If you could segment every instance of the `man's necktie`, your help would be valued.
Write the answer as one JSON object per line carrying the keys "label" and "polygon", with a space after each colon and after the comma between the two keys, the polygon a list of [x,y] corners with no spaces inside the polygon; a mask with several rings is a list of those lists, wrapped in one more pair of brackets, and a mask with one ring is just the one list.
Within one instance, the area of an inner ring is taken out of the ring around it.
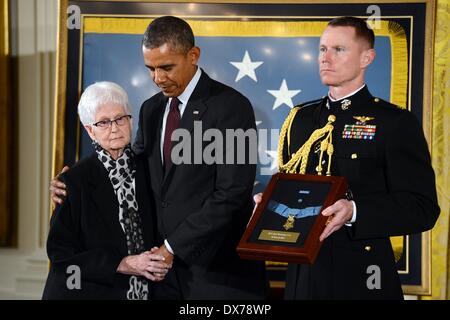
{"label": "man's necktie", "polygon": [[170,167],[172,163],[171,158],[171,144],[172,146],[171,138],[173,131],[178,128],[180,119],[180,112],[178,107],[180,103],[177,97],[171,99],[170,108],[166,122],[165,132],[163,145],[164,165],[165,170]]}

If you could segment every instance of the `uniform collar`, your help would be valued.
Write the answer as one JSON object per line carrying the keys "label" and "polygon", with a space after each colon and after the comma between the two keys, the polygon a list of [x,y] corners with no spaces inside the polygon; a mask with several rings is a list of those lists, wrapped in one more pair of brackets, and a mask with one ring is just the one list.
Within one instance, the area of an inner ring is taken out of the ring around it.
{"label": "uniform collar", "polygon": [[356,91],[347,96],[344,97],[338,100],[333,100],[328,94],[326,105],[328,109],[333,111],[338,110],[342,110],[344,111],[350,109],[353,105],[358,105],[366,101],[372,97],[368,90],[367,85],[364,85]]}

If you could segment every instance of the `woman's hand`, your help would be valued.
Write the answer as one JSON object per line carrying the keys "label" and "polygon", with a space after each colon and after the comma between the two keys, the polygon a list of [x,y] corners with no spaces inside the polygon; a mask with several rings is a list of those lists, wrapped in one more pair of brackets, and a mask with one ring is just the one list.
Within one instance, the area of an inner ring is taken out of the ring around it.
{"label": "woman's hand", "polygon": [[151,253],[149,250],[138,255],[131,255],[124,257],[117,268],[117,272],[125,274],[132,275],[142,276],[152,281],[159,281],[163,280],[168,271],[170,267],[167,263],[164,262],[165,258],[160,255]]}

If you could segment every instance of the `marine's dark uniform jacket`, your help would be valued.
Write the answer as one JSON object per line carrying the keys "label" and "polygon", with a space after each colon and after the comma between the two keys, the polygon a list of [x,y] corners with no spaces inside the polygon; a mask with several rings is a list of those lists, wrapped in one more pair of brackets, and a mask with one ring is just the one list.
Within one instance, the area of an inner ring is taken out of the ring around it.
{"label": "marine's dark uniform jacket", "polygon": [[[286,294],[286,299],[402,299],[402,293],[389,236],[419,233],[433,227],[439,215],[436,193],[434,173],[430,161],[430,156],[422,129],[414,115],[387,102],[373,97],[365,86],[344,103],[342,101],[332,102],[326,98],[300,106],[291,126],[289,151],[285,143],[284,154],[284,162],[304,144],[314,130],[324,126],[330,113],[336,116],[333,134],[334,153],[332,161],[332,174],[345,176],[349,183],[357,209],[357,218],[351,227],[345,226],[325,239],[316,261],[312,266],[291,264],[288,268]],[[353,117],[373,117],[361,125],[375,125],[375,133],[370,140],[370,134],[365,134],[366,139],[344,137],[343,133],[345,125],[354,125],[359,121]],[[366,271],[370,265],[378,266],[381,273],[380,289],[368,289],[367,280],[371,274]],[[318,162],[317,154],[311,153],[308,164],[307,173],[315,173],[314,169]]]}

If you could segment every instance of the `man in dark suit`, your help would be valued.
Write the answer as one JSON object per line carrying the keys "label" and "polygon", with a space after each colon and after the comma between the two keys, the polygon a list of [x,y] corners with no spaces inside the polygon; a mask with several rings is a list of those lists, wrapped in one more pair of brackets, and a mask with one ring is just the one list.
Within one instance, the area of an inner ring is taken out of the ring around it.
{"label": "man in dark suit", "polygon": [[[227,129],[255,130],[255,121],[252,107],[248,99],[235,90],[210,78],[197,64],[201,50],[195,46],[192,30],[186,22],[176,17],[166,16],[154,20],[148,27],[144,35],[142,48],[145,63],[155,84],[162,90],[144,102],[140,110],[139,127],[134,148],[137,153],[143,152],[147,153],[151,179],[151,186],[157,203],[158,228],[163,244],[158,251],[169,261],[174,258],[173,268],[160,288],[161,298],[203,299],[253,299],[264,298],[265,288],[264,264],[257,262],[240,260],[236,252],[236,247],[248,221],[252,208],[251,196],[255,175],[256,166],[247,160],[242,164],[236,164],[237,146],[223,150],[223,157],[219,157],[211,164],[206,164],[202,155],[204,147],[196,155],[195,140],[199,136],[184,142],[183,155],[172,152],[171,135],[177,129],[192,133],[195,125],[201,124],[203,131],[217,128],[225,138]],[[190,152],[189,160],[181,163],[177,155],[186,160],[186,152]],[[215,141],[218,147],[225,149],[226,144]],[[248,156],[251,148],[247,143],[244,151]],[[231,164],[227,161],[232,151]]]}
{"label": "man in dark suit", "polygon": [[[283,139],[284,143],[279,145],[283,154],[283,161],[280,165],[281,170],[288,170],[296,160],[296,154],[316,129],[322,128],[328,123],[333,126],[332,139],[324,142],[320,139],[314,142],[309,155],[305,173],[317,174],[320,169],[329,167],[327,152],[332,153],[331,174],[346,177],[353,197],[339,200],[323,211],[323,215],[333,217],[319,238],[323,243],[314,265],[289,264],[287,273],[285,297],[289,299],[402,299],[402,292],[389,237],[423,232],[433,227],[439,215],[434,175],[427,146],[422,129],[413,114],[371,95],[364,80],[365,71],[375,57],[373,32],[361,18],[342,17],[331,20],[321,37],[318,59],[322,84],[329,86],[329,96],[294,107],[283,126],[290,139]],[[326,153],[322,158],[325,163],[319,163],[320,152]]]}

